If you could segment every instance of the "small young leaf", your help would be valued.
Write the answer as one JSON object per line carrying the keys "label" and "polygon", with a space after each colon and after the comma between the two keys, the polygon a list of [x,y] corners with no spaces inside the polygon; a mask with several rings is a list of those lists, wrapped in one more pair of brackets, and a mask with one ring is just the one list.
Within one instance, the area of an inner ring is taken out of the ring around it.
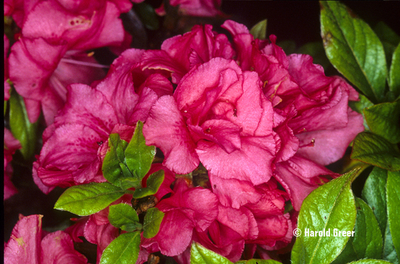
{"label": "small young leaf", "polygon": [[133,195],[133,198],[137,199],[152,195],[154,195],[158,190],[162,183],[164,179],[164,170],[160,170],[150,175],[146,182],[147,187],[143,188],[140,188],[136,189]]}
{"label": "small young leaf", "polygon": [[364,109],[364,113],[366,121],[371,131],[372,132],[383,137],[391,143],[396,144],[400,142],[400,126],[399,122],[400,118],[400,101],[396,102],[391,102],[374,105]]}
{"label": "small young leaf", "polygon": [[255,37],[253,38],[257,38],[261,40],[262,40],[266,39],[267,23],[267,19],[264,19],[256,24],[251,28],[250,33]]}
{"label": "small young leaf", "polygon": [[383,244],[382,235],[379,227],[378,222],[373,212],[369,206],[365,202],[359,198],[356,198],[357,213],[355,229],[355,235],[352,243],[354,250],[357,255],[357,259],[372,258],[381,259],[382,255]]}
{"label": "small young leaf", "polygon": [[113,226],[121,229],[125,231],[130,232],[137,230],[141,230],[142,226],[139,222],[139,220],[138,216],[136,212],[131,206],[127,204],[121,203],[122,204],[111,205],[109,209],[109,213],[108,218],[110,222]]}
{"label": "small young leaf", "polygon": [[351,158],[357,160],[380,167],[386,169],[393,171],[400,170],[400,153],[396,145],[392,144],[380,136],[369,132],[364,132],[357,135],[354,141],[352,155],[351,153]]}
{"label": "small young leaf", "polygon": [[393,244],[398,256],[400,255],[400,223],[399,219],[400,213],[400,172],[388,172],[387,183],[387,190],[386,194],[387,198],[387,214],[389,226],[392,237]]}
{"label": "small young leaf", "polygon": [[[298,228],[303,233],[308,232],[305,230],[314,231],[329,231],[333,233],[335,229],[342,231],[353,231],[356,220],[356,210],[354,198],[351,188],[351,184],[358,175],[362,171],[363,167],[359,167],[318,188],[308,195],[303,202],[298,219]],[[297,238],[292,251],[292,263],[330,263],[341,253],[350,237],[346,236],[310,236],[302,235]]]}
{"label": "small young leaf", "polygon": [[385,55],[382,44],[379,39],[369,26],[362,20],[355,15],[349,8],[337,1],[320,1],[321,9],[321,33],[326,53],[328,58],[336,69],[358,88],[373,102],[380,102],[384,99],[387,70]]}
{"label": "small young leaf", "polygon": [[193,243],[191,247],[190,263],[193,264],[234,264],[226,258],[210,250],[209,250],[197,243]]}
{"label": "small young leaf", "polygon": [[119,188],[109,183],[105,182],[103,183],[92,183],[81,185],[73,186],[67,189],[59,198],[54,207],[56,209],[70,212],[81,216],[85,216],[93,214],[98,212],[105,208],[113,202],[121,197],[125,192]]}
{"label": "small young leaf", "polygon": [[108,142],[110,148],[105,157],[103,162],[102,169],[104,177],[110,182],[114,184],[118,182],[118,180],[123,174],[120,164],[124,162],[125,157],[124,155],[124,151],[127,145],[127,141],[121,140],[119,134],[110,134]]}
{"label": "small young leaf", "polygon": [[140,239],[140,232],[134,232],[132,233],[125,233],[120,235],[110,243],[107,247],[103,252],[100,260],[100,264],[119,264],[136,263],[139,255],[141,237]]}
{"label": "small young leaf", "polygon": [[383,237],[385,234],[385,230],[387,221],[386,202],[386,195],[387,175],[387,171],[382,169],[378,167],[374,167],[367,179],[365,183],[364,187],[362,191],[362,197],[365,202],[370,206],[377,220]]}
{"label": "small young leaf", "polygon": [[143,237],[147,238],[151,238],[155,236],[158,233],[164,214],[163,212],[154,207],[147,209],[144,219],[143,228]]}
{"label": "small young leaf", "polygon": [[20,150],[25,160],[29,160],[33,157],[35,149],[35,144],[37,140],[37,135],[38,121],[35,123],[30,123],[28,116],[23,98],[13,89],[9,100],[10,108],[10,125],[11,131],[13,135],[20,143],[22,148]]}
{"label": "small young leaf", "polygon": [[394,92],[395,97],[399,97],[400,95],[400,43],[395,50],[393,54],[389,73],[389,85],[390,91]]}
{"label": "small young leaf", "polygon": [[132,172],[134,176],[141,180],[142,180],[147,173],[150,169],[155,153],[155,146],[147,146],[145,139],[142,132],[143,124],[142,122],[138,121],[136,125],[135,131],[133,136],[130,142],[125,151],[125,160],[128,167]]}

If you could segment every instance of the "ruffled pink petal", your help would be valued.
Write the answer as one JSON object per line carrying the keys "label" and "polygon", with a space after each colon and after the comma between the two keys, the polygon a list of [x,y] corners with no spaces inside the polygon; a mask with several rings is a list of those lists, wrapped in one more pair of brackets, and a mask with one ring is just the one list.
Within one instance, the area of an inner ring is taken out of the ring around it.
{"label": "ruffled pink petal", "polygon": [[42,262],[40,262],[41,250],[41,238],[42,232],[41,228],[42,222],[42,215],[30,215],[32,216],[22,217],[14,227],[9,240],[4,249],[4,263],[10,264],[13,263],[27,263],[38,264]]}
{"label": "ruffled pink petal", "polygon": [[87,263],[87,259],[81,254],[77,252],[74,248],[73,240],[71,238],[68,234],[62,231],[56,231],[45,236],[41,242],[41,254],[40,263],[43,264],[66,263]]}
{"label": "ruffled pink petal", "polygon": [[334,177],[338,175],[317,164],[311,161],[304,158],[297,156],[295,156],[285,162],[277,163],[276,166],[276,170],[274,173],[274,177],[278,180],[288,193],[294,209],[299,212],[302,203],[306,196],[310,193],[326,180],[321,176],[327,176]]}
{"label": "ruffled pink petal", "polygon": [[179,8],[180,12],[184,15],[195,16],[200,16],[209,17],[217,15],[222,13],[219,10],[219,9],[222,3],[222,0],[196,0],[192,1],[178,0],[171,0],[170,3],[173,6],[178,6],[179,4]]}
{"label": "ruffled pink petal", "polygon": [[246,204],[251,203],[256,203],[261,198],[261,194],[256,190],[251,182],[247,181],[242,181],[235,179],[223,179],[209,173],[209,176],[213,192],[216,194],[221,204],[226,207],[231,207],[237,209]]}
{"label": "ruffled pink petal", "polygon": [[177,173],[183,174],[191,172],[198,166],[199,162],[197,154],[195,152],[195,147],[180,113],[172,96],[163,96],[155,103],[150,112],[150,114],[143,128],[143,132],[147,145],[155,145],[163,151],[165,158],[163,165]]}
{"label": "ruffled pink petal", "polygon": [[314,161],[319,164],[324,166],[339,160],[344,154],[351,141],[353,140],[358,133],[364,131],[363,120],[361,115],[349,109],[348,112],[348,120],[347,126],[330,130],[321,130],[297,134],[296,136],[299,140],[299,144],[304,147],[299,148],[297,154],[303,157]]}

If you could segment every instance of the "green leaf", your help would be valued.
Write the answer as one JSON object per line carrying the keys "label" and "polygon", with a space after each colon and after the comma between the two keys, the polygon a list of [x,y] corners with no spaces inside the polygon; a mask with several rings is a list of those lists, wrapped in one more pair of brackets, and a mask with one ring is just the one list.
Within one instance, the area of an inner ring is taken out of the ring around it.
{"label": "green leaf", "polygon": [[337,1],[320,1],[321,9],[321,34],[327,56],[335,68],[357,87],[373,102],[380,102],[384,99],[387,70],[385,55],[382,44],[379,39],[369,26],[362,20],[355,15],[349,8]]}
{"label": "green leaf", "polygon": [[380,167],[386,169],[393,171],[400,170],[400,153],[396,145],[392,144],[380,136],[369,132],[364,132],[357,135],[354,141],[352,153],[350,158],[357,160]]}
{"label": "green leaf", "polygon": [[244,260],[236,262],[234,263],[237,264],[280,264],[282,263],[271,259],[267,260],[259,259],[252,259],[250,260]]}
{"label": "green leaf", "polygon": [[100,264],[127,264],[136,263],[139,255],[141,237],[140,239],[140,232],[134,232],[132,233],[125,233],[120,235],[109,244],[104,250],[101,257]]}
{"label": "green leaf", "polygon": [[394,247],[396,249],[397,255],[400,255],[400,223],[399,219],[400,215],[400,172],[388,172],[387,183],[387,190],[386,194],[387,198],[387,213],[388,221]]}
{"label": "green leaf", "polygon": [[152,195],[156,193],[161,185],[164,179],[164,170],[160,170],[150,175],[146,183],[147,187],[143,188],[140,188],[136,189],[133,195],[133,198],[137,199]]}
{"label": "green leaf", "polygon": [[14,137],[20,142],[21,146],[20,150],[25,160],[30,160],[33,156],[35,151],[35,147],[37,140],[37,135],[38,121],[35,123],[30,123],[28,116],[23,98],[12,88],[11,96],[9,100],[10,107],[9,118],[10,125],[11,131]]}
{"label": "green leaf", "polygon": [[164,214],[163,212],[154,207],[147,209],[144,219],[143,230],[143,236],[146,238],[150,238],[154,237],[158,233]]}
{"label": "green leaf", "polygon": [[383,259],[388,261],[392,263],[399,263],[399,262],[395,248],[393,242],[392,237],[389,226],[387,224],[386,231],[384,241],[383,255]]}
{"label": "green leaf", "polygon": [[281,41],[276,44],[283,49],[286,54],[291,54],[296,52],[296,43],[293,41]]}
{"label": "green leaf", "polygon": [[264,19],[256,24],[251,28],[250,33],[255,37],[253,38],[257,38],[261,40],[265,40],[266,39],[267,25],[267,19]]}
{"label": "green leaf", "polygon": [[142,122],[138,121],[136,125],[135,131],[133,136],[130,142],[125,151],[125,160],[128,167],[132,172],[134,176],[142,180],[150,169],[153,160],[155,155],[155,146],[147,146],[145,139],[142,132],[143,124]]}
{"label": "green leaf", "polygon": [[387,264],[391,263],[383,260],[371,259],[364,259],[360,260],[347,263],[350,264],[350,263],[353,264]]}
{"label": "green leaf", "polygon": [[392,60],[389,73],[389,82],[388,80],[390,92],[391,91],[392,91],[396,97],[400,96],[400,43],[395,50],[392,57]]}
{"label": "green leaf", "polygon": [[364,109],[364,113],[366,121],[371,131],[372,132],[383,137],[391,143],[396,144],[400,142],[400,122],[399,124],[400,116],[400,101],[396,102],[390,103],[383,103],[368,107]]}
{"label": "green leaf", "polygon": [[105,208],[113,202],[121,197],[125,192],[119,188],[109,183],[106,182],[102,183],[92,183],[81,185],[73,186],[67,189],[60,197],[56,203],[54,208],[60,210],[67,211],[81,216],[85,216],[93,214],[98,212]]}
{"label": "green leaf", "polygon": [[111,205],[109,209],[108,219],[113,226],[121,229],[125,231],[130,232],[142,229],[142,225],[139,223],[139,219],[137,213],[130,205],[122,203],[121,204]]}
{"label": "green leaf", "polygon": [[353,243],[354,237],[350,237],[344,249],[340,254],[331,264],[337,264],[348,263],[353,260],[355,260],[358,258],[355,252],[353,247]]}
{"label": "green leaf", "polygon": [[192,264],[232,264],[234,263],[230,261],[226,258],[210,250],[209,250],[197,243],[193,243],[191,247],[191,251],[190,262]]}
{"label": "green leaf", "polygon": [[362,191],[362,197],[365,202],[369,205],[374,213],[375,217],[376,217],[383,237],[385,236],[385,232],[387,220],[386,203],[386,193],[387,175],[387,171],[377,167],[374,167],[367,179],[365,183],[364,187]]}
{"label": "green leaf", "polygon": [[369,130],[369,128],[365,118],[364,111],[362,111],[366,108],[374,105],[372,102],[367,99],[364,95],[360,94],[359,95],[359,101],[349,101],[349,105],[353,111],[355,111],[363,115],[363,123],[366,130]]}
{"label": "green leaf", "polygon": [[357,255],[357,259],[370,258],[381,259],[382,255],[383,243],[382,235],[379,226],[378,222],[372,210],[364,201],[359,198],[356,198],[357,214],[355,229],[355,235],[352,243],[354,250]]}
{"label": "green leaf", "polygon": [[119,179],[124,176],[123,173],[120,163],[124,164],[125,157],[124,152],[128,144],[126,141],[120,139],[119,134],[110,134],[108,142],[110,148],[105,157],[103,162],[102,169],[104,177],[110,182],[114,184],[118,184]]}
{"label": "green leaf", "polygon": [[[341,252],[345,247],[346,243],[349,239],[349,236],[334,236],[335,230],[342,231],[353,231],[356,220],[356,208],[353,194],[351,190],[351,184],[358,175],[362,171],[363,167],[359,167],[318,188],[308,195],[303,202],[298,219],[298,228],[301,232],[301,236],[297,238],[292,251],[292,263],[316,263],[320,264],[327,263],[331,263]],[[320,232],[329,232],[331,235],[319,236],[312,236],[312,232]]]}
{"label": "green leaf", "polygon": [[154,9],[150,4],[143,2],[141,3],[135,4],[134,7],[135,10],[138,14],[141,20],[147,29],[152,30],[157,30],[159,27],[159,22],[156,14]]}

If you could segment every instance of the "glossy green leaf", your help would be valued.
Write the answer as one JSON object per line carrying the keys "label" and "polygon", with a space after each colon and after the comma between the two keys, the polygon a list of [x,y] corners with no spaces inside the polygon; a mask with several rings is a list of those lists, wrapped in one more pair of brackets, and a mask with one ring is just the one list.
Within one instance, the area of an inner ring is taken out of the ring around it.
{"label": "glossy green leaf", "polygon": [[369,258],[377,259],[381,259],[382,255],[383,243],[382,235],[379,226],[378,222],[371,208],[364,201],[359,198],[356,198],[357,213],[355,229],[355,234],[354,238],[352,242],[353,247],[358,259]]}
{"label": "glossy green leaf", "polygon": [[387,190],[386,194],[387,196],[387,214],[389,226],[392,237],[393,244],[399,257],[400,253],[400,196],[400,172],[388,172],[387,183]]}
{"label": "glossy green leaf", "polygon": [[394,93],[395,97],[396,97],[400,96],[400,43],[395,50],[393,54],[389,73],[389,89]]}
{"label": "glossy green leaf", "polygon": [[230,261],[226,258],[204,247],[197,243],[193,243],[191,247],[190,263],[193,264],[232,264],[234,263]]}
{"label": "glossy green leaf", "polygon": [[28,116],[23,98],[13,89],[9,101],[10,106],[9,119],[11,131],[14,137],[20,142],[21,146],[20,150],[25,160],[29,160],[33,157],[37,140],[37,135],[38,121],[35,123],[30,123]]}
{"label": "glossy green leaf", "polygon": [[[303,202],[298,219],[298,227],[302,234],[297,238],[292,251],[292,263],[316,263],[321,264],[326,263],[330,263],[342,252],[350,236],[334,236],[335,230],[342,231],[353,231],[356,220],[356,208],[353,194],[351,190],[351,184],[358,175],[362,171],[363,167],[359,167],[351,171],[314,190]],[[319,236],[312,236],[312,232],[320,232],[329,232],[331,235]]]}
{"label": "glossy green leaf", "polygon": [[386,193],[387,175],[387,171],[378,167],[374,167],[367,179],[365,183],[364,187],[362,191],[362,197],[365,202],[369,205],[377,219],[381,232],[382,236],[384,236],[386,227],[387,219]]}
{"label": "glossy green leaf", "polygon": [[351,261],[358,259],[353,247],[353,243],[354,237],[350,237],[344,249],[340,254],[331,264],[337,264],[348,263]]}
{"label": "glossy green leaf", "polygon": [[132,233],[125,233],[120,235],[109,244],[103,252],[100,260],[100,264],[132,264],[136,263],[139,255],[141,237],[140,239],[140,232],[134,232]]}
{"label": "glossy green leaf", "polygon": [[371,131],[376,134],[381,136],[390,142],[396,144],[400,142],[400,122],[399,124],[400,116],[400,101],[396,102],[391,102],[374,105],[364,109],[364,113],[366,121]]}
{"label": "glossy green leaf", "polygon": [[262,40],[266,39],[267,27],[267,19],[264,19],[256,24],[251,28],[250,32],[254,37]]}
{"label": "glossy green leaf", "polygon": [[138,216],[136,212],[131,206],[127,204],[121,203],[122,204],[111,205],[109,209],[108,219],[113,226],[121,229],[125,231],[130,232],[137,230],[141,230],[143,226],[139,223],[139,219]]}
{"label": "glossy green leaf", "polygon": [[280,264],[282,263],[271,259],[267,260],[259,259],[252,259],[250,260],[244,260],[236,262],[234,263],[237,264]]}
{"label": "glossy green leaf", "polygon": [[143,229],[143,236],[146,238],[150,238],[154,237],[158,233],[162,220],[164,216],[164,213],[156,208],[157,207],[152,207],[147,210],[144,218]]}
{"label": "glossy green leaf", "polygon": [[124,152],[128,144],[126,141],[120,139],[119,134],[110,134],[108,142],[110,148],[105,157],[103,162],[102,169],[104,177],[110,182],[114,184],[118,183],[118,179],[124,176],[120,163],[124,163],[125,157]]}
{"label": "glossy green leaf", "polygon": [[383,255],[383,259],[388,261],[392,263],[399,263],[398,257],[393,243],[392,237],[389,226],[387,225],[386,227],[384,240]]}
{"label": "glossy green leaf", "polygon": [[383,260],[373,259],[364,259],[360,260],[347,263],[350,264],[350,263],[353,264],[387,264],[391,263]]}
{"label": "glossy green leaf", "polygon": [[333,66],[366,95],[373,102],[380,102],[384,99],[387,70],[385,55],[382,44],[379,39],[370,27],[362,20],[355,15],[349,8],[337,1],[320,1],[321,9],[321,34],[326,53]]}
{"label": "glossy green leaf", "polygon": [[400,170],[400,154],[399,150],[397,146],[392,144],[382,137],[378,135],[368,132],[364,132],[357,135],[354,141],[352,155],[351,153],[351,158],[357,160],[373,165],[386,169],[393,171]]}
{"label": "glossy green leaf", "polygon": [[133,195],[133,198],[137,199],[152,195],[154,195],[158,190],[162,183],[164,179],[164,170],[160,170],[150,175],[146,182],[147,187],[143,188],[140,188],[136,189]]}
{"label": "glossy green leaf", "polygon": [[359,101],[349,101],[349,105],[353,111],[355,111],[363,115],[363,123],[366,130],[369,130],[369,128],[365,118],[364,111],[362,111],[366,108],[374,105],[372,102],[367,99],[364,95],[360,94],[359,95]]}
{"label": "glossy green leaf", "polygon": [[106,182],[102,183],[92,183],[81,185],[73,186],[67,189],[60,197],[56,203],[54,207],[56,209],[70,212],[81,216],[85,216],[93,214],[98,212],[105,208],[113,202],[121,197],[125,192],[118,187]]}
{"label": "glossy green leaf", "polygon": [[138,121],[136,125],[135,131],[133,136],[130,142],[125,151],[125,160],[128,167],[133,174],[133,176],[141,180],[142,180],[149,170],[155,155],[155,146],[147,146],[145,139],[142,132],[143,124],[142,122]]}

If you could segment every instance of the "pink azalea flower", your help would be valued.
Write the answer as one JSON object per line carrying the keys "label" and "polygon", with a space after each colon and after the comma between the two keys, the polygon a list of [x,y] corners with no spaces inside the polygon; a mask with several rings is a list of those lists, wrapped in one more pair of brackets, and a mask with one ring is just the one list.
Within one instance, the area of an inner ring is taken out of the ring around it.
{"label": "pink azalea flower", "polygon": [[161,47],[161,51],[150,51],[144,56],[143,64],[145,68],[164,69],[171,71],[172,75],[172,82],[178,84],[182,77],[193,67],[204,63],[215,57],[220,57],[231,60],[235,53],[230,44],[226,35],[222,34],[218,34],[212,30],[212,25],[199,26],[201,25],[195,25],[190,32],[170,38],[164,41]]}
{"label": "pink azalea flower", "polygon": [[[256,73],[242,71],[235,62],[220,58],[214,58],[208,62],[192,69],[179,83],[173,97],[169,96],[161,97],[153,107],[143,130],[147,142],[160,148],[165,156],[164,165],[173,171],[182,174],[191,172],[198,166],[200,160],[212,175],[226,179],[233,179],[246,180],[256,185],[268,181],[272,175],[272,163],[277,150],[275,134],[272,130],[273,120],[273,110],[270,103],[262,93],[261,84]],[[234,163],[241,166],[230,166]]]}
{"label": "pink azalea flower", "polygon": [[[93,88],[83,84],[75,84],[70,86],[65,106],[56,117],[54,123],[45,130],[43,136],[44,143],[38,160],[34,163],[33,176],[36,183],[43,192],[47,193],[56,186],[64,187],[91,182],[101,182],[105,181],[101,171],[101,165],[108,148],[108,136],[113,133],[119,133],[122,139],[129,141],[132,136],[137,120],[146,121],[149,110],[159,96],[172,92],[172,85],[160,74],[150,70],[143,72],[137,69],[143,51],[131,49],[125,52],[113,63],[107,77]],[[158,87],[154,86],[153,80],[158,80]]]}
{"label": "pink azalea flower", "polygon": [[78,82],[88,84],[103,77],[104,73],[99,64],[91,57],[86,54],[85,50],[106,46],[120,46],[126,36],[119,16],[121,12],[128,12],[132,4],[128,0],[114,1],[61,1],[47,1],[23,2],[16,6],[14,19],[22,29],[22,37],[12,46],[9,60],[10,68],[10,78],[19,94],[24,97],[30,121],[35,122],[39,116],[42,108],[46,122],[49,126],[53,121],[55,116],[62,107],[66,99],[66,85]]}
{"label": "pink azalea flower", "polygon": [[275,162],[276,168],[274,175],[288,192],[295,210],[299,210],[303,199],[313,190],[327,180],[323,175],[333,177],[337,175],[322,167],[338,160],[343,156],[347,147],[357,134],[363,131],[363,121],[361,115],[352,111],[348,106],[348,101],[358,100],[358,93],[340,77],[327,77],[320,65],[313,64],[311,56],[298,54],[287,56],[282,49],[275,44],[276,38],[273,34],[270,38],[271,43],[254,39],[245,26],[232,21],[226,21],[223,26],[233,35],[240,65],[243,70],[253,70],[259,74],[260,79],[263,83],[263,91],[272,103],[274,107],[274,131],[278,133],[280,140],[280,147]]}
{"label": "pink azalea flower", "polygon": [[20,142],[13,137],[12,133],[8,129],[4,128],[4,181],[4,200],[8,199],[8,198],[17,193],[17,189],[15,187],[12,183],[10,179],[12,175],[13,171],[11,164],[12,159],[12,155],[14,154],[16,150],[21,148]]}
{"label": "pink azalea flower", "polygon": [[[195,16],[201,16],[206,17],[220,15],[222,14],[220,10],[221,5],[223,0],[170,0],[169,3],[172,6],[179,6],[179,11],[182,15]],[[166,15],[163,3],[158,9],[156,9],[157,14],[162,15]]]}
{"label": "pink azalea flower", "polygon": [[10,88],[11,88],[8,82],[7,81],[9,77],[8,62],[8,58],[9,46],[10,44],[8,39],[6,35],[4,35],[4,100],[9,100],[10,96]]}
{"label": "pink azalea flower", "polygon": [[179,178],[175,183],[174,192],[171,197],[160,201],[156,207],[165,213],[158,234],[154,237],[150,239],[143,238],[141,246],[151,252],[159,251],[166,256],[175,256],[180,254],[186,250],[190,245],[194,230],[200,231],[205,231],[216,218],[218,210],[217,198],[210,190],[206,189],[189,187],[184,178]]}
{"label": "pink azalea flower", "polygon": [[44,235],[41,228],[42,222],[42,215],[31,215],[26,217],[22,217],[15,226],[12,232],[10,239],[4,249],[4,263],[10,264],[15,263],[36,263],[41,264],[60,263],[87,263],[87,259],[81,254],[74,249],[73,241],[69,235],[62,231],[58,231]]}

